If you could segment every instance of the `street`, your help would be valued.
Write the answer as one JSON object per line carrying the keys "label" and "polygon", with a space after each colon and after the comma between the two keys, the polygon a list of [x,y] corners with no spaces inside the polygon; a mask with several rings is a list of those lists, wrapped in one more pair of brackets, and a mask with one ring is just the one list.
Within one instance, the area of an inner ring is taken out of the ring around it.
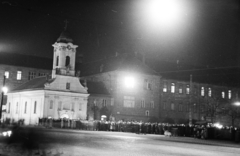
{"label": "street", "polygon": [[183,137],[168,137],[160,135],[150,134],[147,135],[130,133],[118,132],[90,131],[77,130],[57,129],[33,128],[22,129],[17,132],[10,139],[0,140],[0,154],[12,156],[17,155],[31,155],[38,156],[36,155],[49,156],[96,156],[140,156],[178,155],[201,156],[215,156],[213,155],[222,156],[237,156],[240,152],[240,144],[223,141],[202,140],[198,139]]}

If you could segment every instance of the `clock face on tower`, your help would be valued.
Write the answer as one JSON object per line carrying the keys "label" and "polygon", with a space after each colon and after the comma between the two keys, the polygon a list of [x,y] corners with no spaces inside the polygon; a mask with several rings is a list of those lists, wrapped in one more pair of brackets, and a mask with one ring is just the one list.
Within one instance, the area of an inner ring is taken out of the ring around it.
{"label": "clock face on tower", "polygon": [[68,45],[67,48],[69,50],[71,50],[72,49],[70,45]]}

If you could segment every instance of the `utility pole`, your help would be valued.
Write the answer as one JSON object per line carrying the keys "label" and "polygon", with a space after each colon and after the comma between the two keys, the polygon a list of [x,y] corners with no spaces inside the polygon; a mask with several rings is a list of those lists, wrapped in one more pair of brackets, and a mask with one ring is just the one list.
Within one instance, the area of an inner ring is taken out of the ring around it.
{"label": "utility pole", "polygon": [[190,75],[190,85],[189,98],[189,125],[192,125],[192,100],[191,102],[192,98],[192,75]]}
{"label": "utility pole", "polygon": [[2,107],[3,103],[4,95],[3,87],[5,87],[5,74],[3,77],[3,84],[1,92],[1,97],[0,110],[0,121],[1,123],[2,115]]}

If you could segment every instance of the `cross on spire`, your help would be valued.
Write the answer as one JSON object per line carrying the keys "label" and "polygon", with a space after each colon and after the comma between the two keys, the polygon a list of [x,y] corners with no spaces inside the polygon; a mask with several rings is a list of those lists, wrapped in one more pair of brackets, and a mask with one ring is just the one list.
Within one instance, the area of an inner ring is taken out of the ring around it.
{"label": "cross on spire", "polygon": [[69,23],[68,20],[66,20],[64,21],[65,25],[64,30],[68,29],[67,28],[67,24]]}

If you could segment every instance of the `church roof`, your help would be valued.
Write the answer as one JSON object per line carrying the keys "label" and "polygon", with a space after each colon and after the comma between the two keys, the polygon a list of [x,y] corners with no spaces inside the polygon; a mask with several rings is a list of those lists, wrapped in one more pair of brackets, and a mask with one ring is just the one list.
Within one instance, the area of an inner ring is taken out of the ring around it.
{"label": "church roof", "polygon": [[134,56],[130,54],[124,54],[118,56],[104,59],[93,62],[86,63],[81,64],[79,69],[81,70],[81,76],[86,76],[94,74],[103,73],[101,72],[119,71],[123,71],[136,72],[146,74],[157,75],[157,72],[156,72],[144,63]]}
{"label": "church roof", "polygon": [[[44,89],[44,86],[47,81],[46,77],[44,76],[42,77],[38,77],[31,80],[13,89],[11,92],[23,91],[28,90],[37,90]],[[52,80],[47,80],[50,81]]]}
{"label": "church roof", "polygon": [[110,94],[105,86],[103,82],[97,82],[89,81],[87,82],[88,92],[90,94],[97,94],[110,95]]}
{"label": "church roof", "polygon": [[73,41],[73,39],[71,38],[69,33],[65,30],[60,34],[60,35],[58,39],[57,38],[57,42],[68,43],[72,43]]}

